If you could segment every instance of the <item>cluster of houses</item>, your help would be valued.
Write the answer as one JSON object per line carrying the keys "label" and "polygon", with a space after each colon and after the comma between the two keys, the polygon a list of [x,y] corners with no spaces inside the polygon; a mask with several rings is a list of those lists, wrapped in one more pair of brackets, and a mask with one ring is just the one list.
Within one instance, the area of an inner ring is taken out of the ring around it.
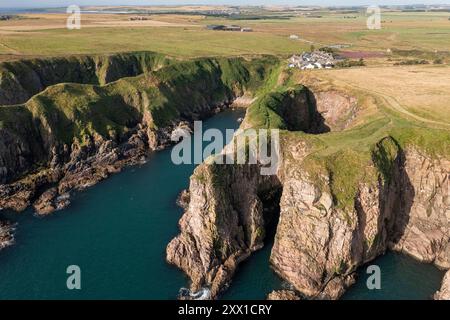
{"label": "cluster of houses", "polygon": [[236,25],[207,25],[207,29],[209,30],[220,31],[226,31],[245,32],[250,32],[254,31],[250,28],[247,28]]}
{"label": "cluster of houses", "polygon": [[337,59],[330,53],[318,50],[311,52],[305,52],[300,55],[293,55],[289,60],[289,68],[298,68],[302,70],[315,69],[330,69],[334,67],[338,59]]}

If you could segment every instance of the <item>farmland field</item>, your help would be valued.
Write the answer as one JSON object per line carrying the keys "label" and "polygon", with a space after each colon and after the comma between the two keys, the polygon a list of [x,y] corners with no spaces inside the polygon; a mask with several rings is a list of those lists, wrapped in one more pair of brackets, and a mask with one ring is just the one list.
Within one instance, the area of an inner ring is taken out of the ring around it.
{"label": "farmland field", "polygon": [[[21,19],[9,21],[0,21],[0,54],[9,59],[13,56],[32,55],[58,55],[84,53],[97,53],[145,50],[155,51],[182,57],[188,57],[210,55],[234,55],[254,53],[281,54],[286,55],[308,49],[311,44],[320,47],[336,44],[350,45],[352,50],[360,50],[384,52],[389,49],[416,50],[432,53],[449,50],[450,22],[448,13],[413,13],[391,12],[383,13],[382,30],[368,30],[366,26],[366,16],[364,11],[350,14],[319,11],[321,18],[313,18],[300,14],[290,15],[285,19],[267,17],[261,20],[246,19],[244,15],[240,20],[206,16],[183,14],[166,14],[150,15],[146,21],[129,21],[135,15],[93,14],[82,14],[82,30],[66,30],[67,14],[23,14]],[[237,24],[252,28],[254,32],[250,33],[217,32],[204,29],[207,24]],[[300,40],[289,40],[291,34],[299,35]]]}

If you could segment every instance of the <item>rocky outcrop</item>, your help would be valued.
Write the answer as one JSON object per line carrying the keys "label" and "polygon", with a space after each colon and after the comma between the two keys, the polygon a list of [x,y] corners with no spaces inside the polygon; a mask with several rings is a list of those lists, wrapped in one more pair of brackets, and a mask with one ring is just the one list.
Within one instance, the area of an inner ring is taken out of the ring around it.
{"label": "rocky outcrop", "polygon": [[[405,151],[405,157],[403,181],[399,181],[403,188],[401,204],[408,204],[408,210],[401,208],[395,219],[396,231],[393,235],[391,243],[392,249],[409,255],[420,261],[427,263],[433,263],[439,267],[445,269],[450,269],[450,176],[450,160],[441,157],[433,158],[415,148],[411,148]],[[409,180],[406,184],[405,178]]]}
{"label": "rocky outcrop", "polygon": [[434,295],[434,299],[437,300],[450,300],[450,271],[448,271],[445,276],[443,280],[441,289]]}
{"label": "rocky outcrop", "polygon": [[[301,168],[288,170],[283,185],[280,219],[271,258],[271,263],[278,274],[293,285],[299,291],[311,298],[332,299],[339,298],[347,287],[353,283],[352,274],[357,267],[379,256],[389,247],[409,254],[425,262],[433,262],[439,266],[445,267],[449,257],[448,252],[450,225],[448,206],[448,161],[423,155],[414,148],[403,151],[397,146],[391,168],[385,168],[389,176],[379,180],[376,184],[359,182],[353,207],[341,208],[335,204],[331,183],[332,175],[321,176],[320,181],[315,181]],[[389,138],[380,142],[377,152],[384,154],[386,144],[396,145]],[[372,168],[366,167],[367,172],[379,170],[375,160]]]}
{"label": "rocky outcrop", "polygon": [[[316,91],[318,92],[309,91],[309,99],[314,104],[318,114],[322,117],[323,121],[331,131],[341,131],[349,127],[357,117],[358,108],[357,99],[342,92],[335,90],[329,90],[327,91]],[[319,127],[315,132],[316,133],[323,131],[323,129]]]}
{"label": "rocky outcrop", "polygon": [[70,195],[66,194],[59,195],[58,189],[56,188],[51,188],[44,192],[33,204],[37,214],[44,216],[53,213],[54,211],[61,210],[65,208],[70,204],[70,199],[69,201]]}
{"label": "rocky outcrop", "polygon": [[167,248],[167,261],[177,266],[186,272],[192,280],[191,291],[197,292],[204,287],[208,287],[212,298],[216,297],[230,281],[238,264],[252,253],[263,246],[265,226],[270,216],[265,215],[265,209],[269,215],[270,209],[264,206],[264,202],[275,195],[270,192],[280,186],[277,177],[263,176],[259,175],[259,166],[236,166],[202,165],[195,170],[190,182],[190,198],[189,207],[180,222],[181,234],[170,242]]}
{"label": "rocky outcrop", "polygon": [[185,210],[187,210],[189,206],[190,198],[189,190],[183,190],[179,195],[176,202],[179,207]]}
{"label": "rocky outcrop", "polygon": [[14,227],[11,223],[3,221],[0,221],[0,250],[8,246],[12,245],[14,241],[14,237],[13,233],[14,231]]}
{"label": "rocky outcrop", "polygon": [[[318,176],[319,180],[315,180],[302,165],[293,165],[287,162],[285,177],[283,183],[280,218],[270,260],[275,271],[284,279],[290,283],[300,292],[309,298],[336,299],[344,292],[345,288],[352,284],[354,280],[351,275],[355,268],[383,253],[386,247],[387,231],[388,227],[384,221],[389,221],[391,212],[380,200],[383,186],[360,183],[358,187],[357,196],[354,209],[337,207],[331,184],[332,176],[325,171]],[[299,153],[297,147],[296,154],[286,157],[301,164],[308,152]]]}
{"label": "rocky outcrop", "polygon": [[297,300],[301,300],[301,299],[294,291],[288,290],[279,290],[277,291],[273,291],[267,296],[267,300],[279,300],[286,301],[291,300],[289,301]]}
{"label": "rocky outcrop", "polygon": [[[273,269],[297,291],[307,298],[320,299],[338,299],[355,280],[354,273],[358,267],[393,249],[410,255],[424,262],[433,263],[442,268],[449,268],[450,205],[449,200],[449,160],[438,155],[427,153],[409,142],[402,145],[392,136],[387,136],[371,146],[369,152],[355,151],[351,148],[336,149],[328,152],[317,152],[325,149],[323,141],[310,136],[304,137],[286,132],[283,136],[282,162],[274,180],[261,180],[260,175],[248,166],[212,166],[224,173],[227,189],[218,186],[211,171],[199,184],[194,176],[190,186],[191,202],[180,223],[181,234],[170,243],[167,249],[167,260],[185,271],[191,278],[194,292],[203,286],[212,289],[211,297],[215,298],[227,285],[241,260],[246,258],[263,244],[263,236],[257,242],[243,242],[238,239],[254,239],[250,230],[257,230],[260,235],[267,233],[259,209],[250,209],[242,204],[236,205],[235,198],[250,195],[246,200],[249,206],[259,199],[257,190],[263,186],[268,190],[282,190],[279,206],[279,219],[270,260]],[[302,85],[286,90],[267,94],[251,105],[241,128],[279,128],[292,131],[324,132],[330,129],[339,131],[349,127],[357,109],[356,100],[336,92],[313,94]],[[213,170],[205,163],[197,169],[199,173]],[[214,251],[216,243],[226,245],[223,251]]]}

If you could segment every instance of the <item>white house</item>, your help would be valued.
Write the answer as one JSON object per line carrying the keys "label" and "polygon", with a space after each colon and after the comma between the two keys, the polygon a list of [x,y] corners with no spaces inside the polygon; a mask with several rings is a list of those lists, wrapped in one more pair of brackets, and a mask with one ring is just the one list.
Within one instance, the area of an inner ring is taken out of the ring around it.
{"label": "white house", "polygon": [[316,68],[321,69],[323,68],[322,64],[318,62],[315,62],[314,65]]}
{"label": "white house", "polygon": [[305,70],[315,69],[315,65],[311,63],[309,63],[303,66],[302,67],[302,68],[300,69]]}

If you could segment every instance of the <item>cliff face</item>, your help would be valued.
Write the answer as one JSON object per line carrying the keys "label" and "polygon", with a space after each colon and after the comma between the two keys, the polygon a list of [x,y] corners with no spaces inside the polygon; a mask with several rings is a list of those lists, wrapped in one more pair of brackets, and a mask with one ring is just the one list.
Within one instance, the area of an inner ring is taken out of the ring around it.
{"label": "cliff face", "polygon": [[60,83],[74,83],[103,85],[122,78],[127,77],[136,76],[145,72],[149,72],[168,64],[169,60],[162,55],[150,52],[138,52],[132,53],[92,56],[81,56],[41,59],[13,61],[0,64],[0,105],[10,105],[23,103],[36,94],[42,91],[48,87]]}
{"label": "cliff face", "polygon": [[400,183],[404,186],[401,205],[406,206],[396,210],[401,214],[396,214],[395,221],[397,228],[392,238],[391,249],[408,254],[422,262],[433,263],[439,267],[445,269],[450,269],[450,178],[450,160],[440,157],[434,158],[414,148],[405,152],[404,176]]}
{"label": "cliff face", "polygon": [[277,192],[280,186],[278,179],[274,177],[260,175],[258,165],[250,166],[244,165],[234,166],[202,165],[196,169],[190,183],[190,204],[180,223],[181,234],[172,241],[167,248],[167,260],[183,269],[192,279],[192,288],[195,292],[203,286],[209,286],[212,298],[216,296],[230,280],[239,262],[246,258],[254,251],[262,248],[265,235],[266,225],[270,219],[271,209],[263,205],[267,200],[276,202]]}
{"label": "cliff face", "polygon": [[[283,185],[280,220],[271,257],[271,262],[276,272],[291,283],[300,292],[306,296],[314,298],[337,299],[344,293],[344,289],[352,283],[351,275],[357,267],[379,256],[389,247],[411,255],[425,262],[434,262],[439,266],[447,268],[450,227],[448,216],[448,160],[434,159],[414,149],[403,150],[397,149],[394,154],[389,180],[378,177],[377,182],[363,182],[366,178],[358,182],[353,207],[343,208],[336,205],[331,185],[332,175],[326,174],[320,177],[319,181],[312,179],[301,165],[294,169],[288,170]],[[394,144],[388,140],[384,140],[379,143],[376,153],[384,153],[382,144]],[[376,172],[378,163],[371,164],[364,170]]]}
{"label": "cliff face", "polygon": [[[316,136],[293,132],[282,131],[282,161],[276,176],[263,177],[255,165],[201,165],[191,178],[189,207],[180,222],[181,234],[167,246],[167,261],[183,269],[192,278],[192,291],[205,287],[210,289],[210,298],[216,298],[227,286],[241,261],[263,245],[267,229],[265,221],[262,194],[281,193],[280,201],[271,203],[279,208],[279,216],[270,262],[275,271],[304,297],[318,299],[338,299],[353,282],[357,268],[381,255],[389,248],[403,252],[425,262],[431,262],[442,268],[448,268],[450,227],[449,192],[449,160],[445,157],[430,153],[412,143],[408,143],[399,135],[381,137],[361,148],[361,142],[351,143],[343,140],[355,137],[354,133],[342,133],[338,140],[331,134]],[[326,95],[314,95],[319,99],[312,103],[308,91],[303,88],[269,95],[249,107],[243,127],[297,129],[304,119],[322,119],[320,127],[313,120],[314,128],[342,129],[352,123],[347,112],[341,112],[343,119],[332,116],[325,108],[335,108]],[[346,110],[357,110],[354,99],[342,97],[335,102]],[[312,126],[302,125],[302,130],[308,131]],[[278,218],[278,214],[272,211],[271,216]],[[316,108],[320,103],[322,113]],[[328,138],[332,144],[327,148]]]}
{"label": "cliff face", "polygon": [[425,262],[433,262],[441,267],[448,268],[448,252],[450,228],[448,213],[448,161],[430,157],[414,149],[403,151],[389,137],[379,142],[378,149],[387,143],[395,147],[389,180],[385,180],[379,172],[376,161],[367,163],[366,172],[356,180],[354,206],[344,207],[336,202],[331,173],[316,167],[320,173],[319,177],[309,174],[310,166],[301,164],[309,153],[304,143],[292,144],[285,148],[284,162],[277,177],[262,177],[255,166],[201,165],[191,179],[189,208],[180,222],[181,234],[170,243],[167,249],[167,260],[183,269],[192,279],[192,290],[197,291],[203,286],[211,288],[211,297],[215,298],[226,287],[240,262],[262,246],[266,232],[261,195],[282,190],[279,220],[270,261],[275,271],[305,297],[320,299],[338,299],[354,281],[354,273],[358,267],[378,257],[390,247],[408,254]]}
{"label": "cliff face", "polygon": [[62,84],[51,86],[22,105],[0,107],[0,208],[9,208],[20,211],[33,203],[37,211],[44,214],[68,205],[67,193],[74,189],[82,189],[98,182],[125,165],[141,161],[149,151],[161,148],[170,143],[170,134],[179,123],[200,119],[228,106],[235,97],[252,90],[270,71],[276,59],[269,57],[263,57],[254,60],[236,59],[203,59],[178,63],[139,77],[122,79],[104,86],[72,84]]}

